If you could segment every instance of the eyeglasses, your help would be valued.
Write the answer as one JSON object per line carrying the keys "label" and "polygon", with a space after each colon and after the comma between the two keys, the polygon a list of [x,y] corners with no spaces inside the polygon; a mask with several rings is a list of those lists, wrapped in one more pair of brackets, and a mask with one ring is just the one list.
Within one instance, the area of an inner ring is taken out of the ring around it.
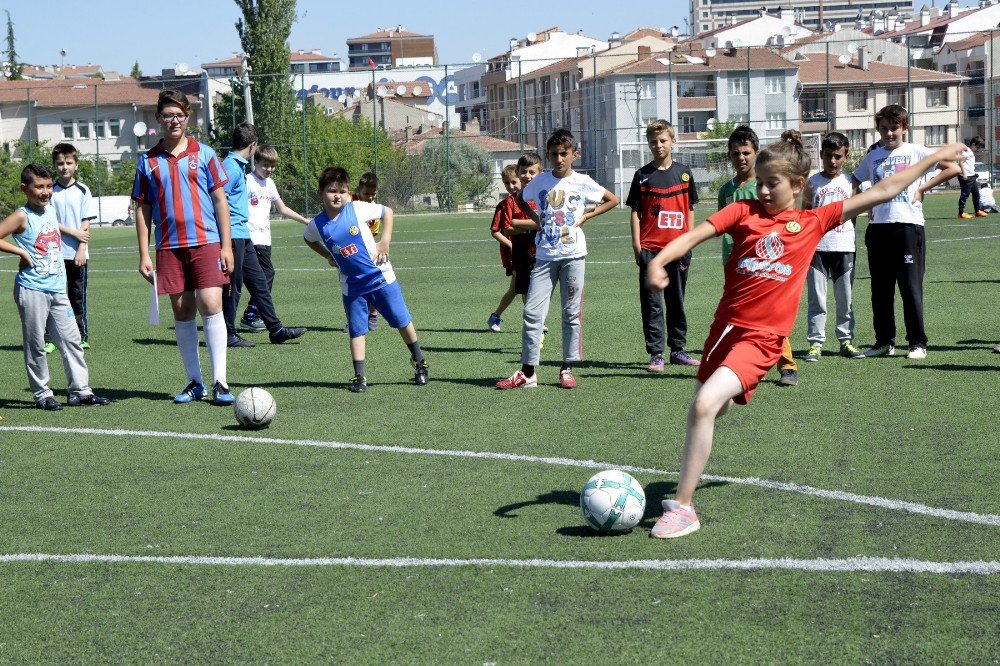
{"label": "eyeglasses", "polygon": [[164,114],[160,115],[160,119],[164,122],[176,122],[180,123],[185,121],[189,117],[185,114]]}

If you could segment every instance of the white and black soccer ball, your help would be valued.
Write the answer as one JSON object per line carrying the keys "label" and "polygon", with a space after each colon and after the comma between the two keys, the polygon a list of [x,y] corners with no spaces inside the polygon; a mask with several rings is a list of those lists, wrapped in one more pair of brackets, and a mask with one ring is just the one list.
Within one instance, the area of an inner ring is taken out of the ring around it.
{"label": "white and black soccer ball", "polygon": [[276,414],[276,403],[272,395],[264,389],[259,387],[251,387],[243,391],[238,395],[234,404],[234,410],[237,421],[245,429],[259,429],[267,427],[272,421]]}
{"label": "white and black soccer ball", "polygon": [[580,506],[583,516],[591,528],[601,533],[617,533],[629,531],[638,525],[644,514],[646,500],[643,488],[633,476],[620,470],[606,470],[593,475],[580,493]]}

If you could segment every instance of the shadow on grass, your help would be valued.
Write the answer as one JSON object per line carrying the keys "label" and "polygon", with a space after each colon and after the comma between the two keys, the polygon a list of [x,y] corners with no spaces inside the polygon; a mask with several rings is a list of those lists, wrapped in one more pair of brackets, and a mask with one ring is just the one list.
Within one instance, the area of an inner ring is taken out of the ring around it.
{"label": "shadow on grass", "polygon": [[23,350],[23,347],[20,345],[0,345],[0,351],[14,351],[19,352]]}
{"label": "shadow on grass", "polygon": [[922,364],[912,364],[903,366],[908,369],[927,370],[959,371],[970,372],[1000,372],[1000,366],[994,365],[970,365],[948,364],[929,365],[921,363]]}
{"label": "shadow on grass", "polygon": [[941,280],[929,281],[930,284],[957,283],[955,284],[1000,284],[1000,279],[986,279],[982,280]]}
{"label": "shadow on grass", "polygon": [[0,400],[0,410],[36,409],[37,408],[33,400],[20,401],[14,400]]}
{"label": "shadow on grass", "polygon": [[162,391],[150,391],[94,387],[93,389],[96,394],[110,399],[114,402],[135,399],[142,399],[159,402],[163,401],[172,400],[173,394],[166,390]]}
{"label": "shadow on grass", "polygon": [[448,347],[422,346],[423,351],[431,352],[450,353],[488,353],[508,355],[514,355],[519,353],[520,349],[516,347],[504,348],[480,348],[458,347]]}
{"label": "shadow on grass", "polygon": [[420,327],[417,332],[457,333],[482,334],[485,336],[496,335],[484,327],[482,328],[440,328],[436,329],[432,328]]}

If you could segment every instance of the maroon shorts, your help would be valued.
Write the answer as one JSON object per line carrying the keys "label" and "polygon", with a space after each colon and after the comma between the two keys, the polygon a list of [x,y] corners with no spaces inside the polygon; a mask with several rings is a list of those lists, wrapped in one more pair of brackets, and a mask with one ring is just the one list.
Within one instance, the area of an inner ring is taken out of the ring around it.
{"label": "maroon shorts", "polygon": [[206,245],[186,248],[160,249],[156,251],[156,274],[158,295],[176,294],[206,288],[224,286],[230,282],[221,269],[220,244],[212,243]]}
{"label": "maroon shorts", "polygon": [[716,321],[712,326],[704,346],[704,351],[697,375],[697,380],[703,384],[720,367],[725,366],[734,372],[739,379],[744,392],[733,399],[738,404],[747,405],[759,383],[780,358],[785,338],[774,333],[743,328]]}

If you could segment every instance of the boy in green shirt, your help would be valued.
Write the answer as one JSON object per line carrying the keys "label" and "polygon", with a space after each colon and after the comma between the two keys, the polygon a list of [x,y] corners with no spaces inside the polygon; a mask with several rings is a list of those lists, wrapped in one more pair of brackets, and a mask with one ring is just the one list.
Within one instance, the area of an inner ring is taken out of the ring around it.
{"label": "boy in green shirt", "polygon": [[[749,126],[741,125],[735,128],[729,137],[727,146],[729,159],[736,175],[721,187],[718,196],[718,210],[736,201],[750,199],[757,200],[757,182],[755,168],[757,153],[759,149],[759,141],[757,135]],[[790,343],[786,337],[783,344],[781,357],[775,367],[779,372],[778,384],[782,386],[794,386],[798,384],[797,364],[794,359]],[[729,259],[734,245],[732,237],[728,234],[722,234],[722,256],[724,265]]]}

